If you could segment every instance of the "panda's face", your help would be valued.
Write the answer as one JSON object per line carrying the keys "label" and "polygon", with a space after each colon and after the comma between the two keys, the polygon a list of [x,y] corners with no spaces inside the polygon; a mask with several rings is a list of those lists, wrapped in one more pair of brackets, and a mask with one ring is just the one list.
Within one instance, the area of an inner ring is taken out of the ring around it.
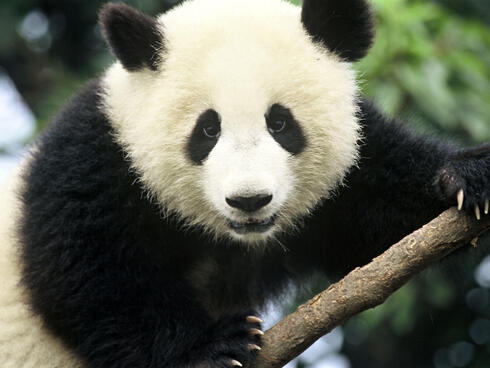
{"label": "panda's face", "polygon": [[166,213],[179,216],[185,226],[198,226],[216,238],[225,237],[247,243],[262,243],[282,231],[290,231],[340,184],[348,169],[356,162],[359,134],[355,100],[357,91],[354,74],[349,65],[319,45],[313,43],[301,24],[298,8],[279,0],[258,1],[230,0],[193,0],[159,18],[165,34],[164,47],[159,56],[161,62],[157,70],[144,69],[130,73],[117,62],[104,77],[106,111],[115,129],[117,138],[126,151],[144,186]]}
{"label": "panda's face", "polygon": [[196,164],[201,165],[204,173],[203,182],[203,189],[208,202],[227,223],[227,232],[235,238],[247,241],[265,239],[274,232],[276,221],[290,198],[296,181],[292,164],[293,156],[301,153],[307,144],[301,128],[288,109],[278,104],[268,107],[263,107],[237,115],[230,111],[219,114],[214,110],[208,110],[201,115],[193,130],[187,146],[189,158]]}

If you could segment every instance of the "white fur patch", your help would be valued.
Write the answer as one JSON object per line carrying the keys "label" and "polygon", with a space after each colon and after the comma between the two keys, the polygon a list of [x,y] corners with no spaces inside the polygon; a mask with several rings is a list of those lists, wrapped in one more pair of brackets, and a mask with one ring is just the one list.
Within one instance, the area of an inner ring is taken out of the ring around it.
{"label": "white fur patch", "polygon": [[[191,0],[158,18],[166,38],[161,56],[163,63],[159,71],[145,70],[129,73],[118,62],[108,70],[104,78],[104,97],[105,109],[115,129],[118,142],[124,147],[149,194],[161,204],[163,210],[177,214],[186,225],[198,225],[215,237],[227,236],[249,243],[261,242],[279,231],[293,228],[298,220],[307,215],[341,183],[347,171],[356,161],[359,130],[355,100],[357,89],[355,75],[350,66],[311,40],[300,22],[300,9],[282,0]],[[262,210],[263,216],[277,213],[276,225],[265,234],[238,235],[229,229],[227,219],[244,217],[225,204],[226,195],[247,192],[271,191],[273,201]],[[278,145],[268,133],[264,115],[275,102],[289,108],[299,123],[307,141],[305,151],[293,157]],[[199,115],[212,107],[222,118],[222,136],[202,166],[195,165],[186,156],[186,144]]]}
{"label": "white fur patch", "polygon": [[49,333],[44,327],[40,317],[33,315],[30,309],[25,292],[20,284],[20,267],[18,255],[19,247],[15,234],[16,223],[19,211],[19,202],[17,194],[20,181],[18,173],[10,179],[0,190],[0,278],[1,282],[0,293],[0,368],[82,368],[81,363],[69,352],[65,348],[60,341]]}

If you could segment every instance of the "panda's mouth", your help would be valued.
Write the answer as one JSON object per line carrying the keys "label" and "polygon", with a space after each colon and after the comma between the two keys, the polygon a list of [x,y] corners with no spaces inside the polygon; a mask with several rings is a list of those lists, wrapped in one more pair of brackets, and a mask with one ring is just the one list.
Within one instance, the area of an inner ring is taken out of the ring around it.
{"label": "panda's mouth", "polygon": [[256,233],[263,233],[267,231],[274,225],[275,221],[275,216],[264,219],[258,219],[250,218],[243,222],[229,220],[228,223],[229,227],[234,231],[239,234]]}

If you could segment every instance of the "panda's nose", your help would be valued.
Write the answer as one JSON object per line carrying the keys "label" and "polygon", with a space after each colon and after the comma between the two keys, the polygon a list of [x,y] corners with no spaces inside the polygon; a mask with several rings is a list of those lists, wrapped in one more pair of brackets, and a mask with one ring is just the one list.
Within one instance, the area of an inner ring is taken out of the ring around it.
{"label": "panda's nose", "polygon": [[272,195],[267,194],[255,195],[257,196],[245,197],[239,196],[230,198],[226,198],[226,201],[231,207],[239,209],[245,212],[253,212],[258,210],[270,203],[273,197]]}

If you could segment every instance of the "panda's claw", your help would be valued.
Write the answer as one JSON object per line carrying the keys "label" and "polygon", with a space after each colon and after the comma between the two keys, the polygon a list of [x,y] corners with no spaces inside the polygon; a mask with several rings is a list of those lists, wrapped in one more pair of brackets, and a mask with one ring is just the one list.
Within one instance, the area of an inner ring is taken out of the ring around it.
{"label": "panda's claw", "polygon": [[481,220],[481,214],[480,209],[478,205],[475,205],[475,215],[477,219],[477,220]]}
{"label": "panda's claw", "polygon": [[264,332],[256,328],[253,328],[249,330],[251,335],[254,336],[260,335],[258,336],[264,335]]}
{"label": "panda's claw", "polygon": [[461,211],[463,207],[464,197],[464,190],[462,189],[460,189],[457,194],[458,210]]}
{"label": "panda's claw", "polygon": [[241,363],[238,361],[234,359],[233,358],[230,362],[231,366],[234,367],[243,367],[242,363]]}
{"label": "panda's claw", "polygon": [[263,323],[263,320],[258,317],[254,316],[247,316],[246,319],[247,322],[250,323]]}
{"label": "panda's claw", "polygon": [[261,347],[255,344],[248,344],[248,350],[251,351],[258,351],[262,350]]}
{"label": "panda's claw", "polygon": [[485,201],[484,212],[485,215],[488,215],[489,211],[489,200],[488,197]]}

